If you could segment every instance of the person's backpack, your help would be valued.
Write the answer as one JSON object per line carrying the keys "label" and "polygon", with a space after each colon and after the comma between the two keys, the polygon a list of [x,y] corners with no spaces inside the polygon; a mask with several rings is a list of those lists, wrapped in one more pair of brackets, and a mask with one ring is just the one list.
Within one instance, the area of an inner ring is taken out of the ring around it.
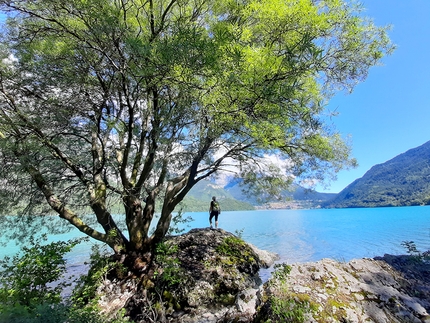
{"label": "person's backpack", "polygon": [[212,208],[213,211],[217,211],[218,213],[220,211],[220,207],[218,203],[219,202],[213,201]]}

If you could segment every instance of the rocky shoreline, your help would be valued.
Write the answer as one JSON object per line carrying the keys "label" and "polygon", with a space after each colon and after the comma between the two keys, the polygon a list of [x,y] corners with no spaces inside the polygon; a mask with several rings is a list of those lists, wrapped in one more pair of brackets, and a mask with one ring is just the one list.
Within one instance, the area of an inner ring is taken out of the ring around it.
{"label": "rocky shoreline", "polygon": [[125,281],[105,280],[99,288],[99,303],[105,313],[112,313],[124,307],[128,316],[135,322],[208,323],[310,322],[327,323],[331,322],[358,323],[364,322],[391,323],[413,322],[430,323],[430,264],[413,256],[386,256],[373,259],[358,259],[347,262],[340,262],[325,258],[319,262],[275,265],[279,267],[269,280],[263,284],[258,274],[260,268],[271,266],[276,261],[276,255],[256,248],[230,233],[223,230],[195,229],[186,234],[169,238],[166,242],[170,247],[158,261],[154,270],[156,278],[150,281],[130,280]]}
{"label": "rocky shoreline", "polygon": [[296,264],[291,265],[291,272],[286,281],[289,295],[296,300],[303,299],[305,295],[308,302],[313,305],[314,310],[307,313],[305,322],[346,322],[350,323],[369,322],[385,323],[410,322],[430,322],[430,269],[428,264],[418,262],[410,256],[393,256],[388,255],[372,259],[358,259],[343,263],[328,259],[312,263]]}

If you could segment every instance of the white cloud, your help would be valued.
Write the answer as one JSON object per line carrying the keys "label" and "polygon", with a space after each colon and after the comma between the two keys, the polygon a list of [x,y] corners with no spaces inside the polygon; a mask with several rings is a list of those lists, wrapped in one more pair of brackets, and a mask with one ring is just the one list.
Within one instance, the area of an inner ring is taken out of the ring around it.
{"label": "white cloud", "polygon": [[[262,171],[268,173],[273,166],[277,167],[280,171],[286,178],[290,178],[295,179],[295,176],[293,175],[291,170],[294,164],[291,160],[283,158],[279,155],[275,154],[264,154],[262,157],[253,159],[256,161],[252,164],[258,164]],[[240,166],[239,162],[231,158],[226,158],[224,161],[220,171],[216,174],[215,183],[220,186],[224,186],[230,182],[240,171]],[[222,157],[227,151],[225,148],[220,148],[214,156],[215,159]]]}
{"label": "white cloud", "polygon": [[8,57],[3,59],[2,62],[3,64],[8,65],[12,65],[17,62],[18,62],[18,59],[12,54],[11,53]]}

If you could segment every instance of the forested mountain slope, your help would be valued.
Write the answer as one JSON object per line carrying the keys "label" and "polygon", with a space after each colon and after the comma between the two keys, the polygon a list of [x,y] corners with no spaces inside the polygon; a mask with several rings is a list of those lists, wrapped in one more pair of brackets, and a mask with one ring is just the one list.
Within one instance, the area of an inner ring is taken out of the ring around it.
{"label": "forested mountain slope", "polygon": [[418,147],[411,149],[382,164],[375,165],[361,178],[356,180],[339,193],[335,198],[324,205],[324,207],[365,207],[398,206],[425,205],[430,204],[430,141]]}

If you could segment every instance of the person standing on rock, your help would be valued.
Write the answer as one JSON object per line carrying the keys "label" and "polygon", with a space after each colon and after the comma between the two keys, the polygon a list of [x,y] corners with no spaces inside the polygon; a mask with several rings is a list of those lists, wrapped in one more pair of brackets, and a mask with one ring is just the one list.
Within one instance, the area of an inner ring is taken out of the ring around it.
{"label": "person standing on rock", "polygon": [[221,209],[219,204],[216,200],[216,198],[214,195],[210,204],[209,213],[210,217],[209,215],[210,228],[212,229],[212,220],[215,216],[215,228],[218,228],[218,217],[220,213],[221,215]]}

